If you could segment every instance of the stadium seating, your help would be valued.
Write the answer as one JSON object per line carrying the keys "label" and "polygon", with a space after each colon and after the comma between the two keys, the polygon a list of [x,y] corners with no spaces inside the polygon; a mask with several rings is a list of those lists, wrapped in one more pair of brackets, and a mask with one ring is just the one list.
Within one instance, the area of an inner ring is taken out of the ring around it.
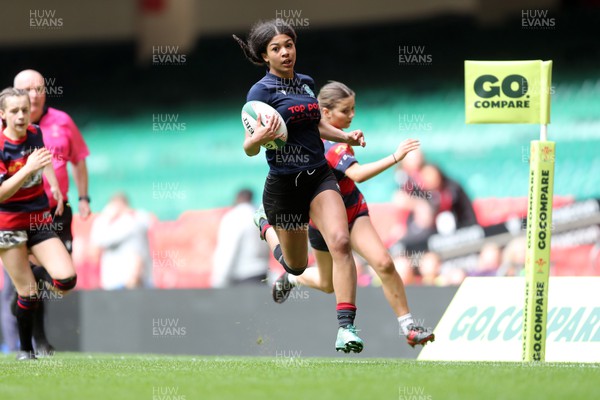
{"label": "stadium seating", "polygon": [[[91,188],[95,207],[105,204],[112,194],[126,188],[134,206],[154,212],[160,220],[175,220],[183,211],[227,207],[237,190],[246,185],[260,194],[267,170],[262,154],[251,159],[245,156],[241,147],[243,133],[239,116],[241,100],[195,109],[186,108],[173,112],[161,112],[179,119],[179,130],[153,131],[153,112],[144,112],[123,120],[99,119],[81,127],[92,153],[89,162]],[[356,150],[359,161],[368,162],[386,156],[406,137],[419,137],[428,160],[437,164],[450,176],[459,181],[472,199],[519,197],[527,195],[528,156],[530,141],[538,138],[538,128],[534,125],[465,125],[461,89],[446,89],[414,99],[407,96],[399,89],[371,89],[357,92],[357,115],[352,126],[364,130],[368,147]],[[594,99],[600,88],[600,83],[587,90],[585,82],[558,85],[553,105],[553,122],[549,130],[551,139],[557,142],[555,194],[582,199],[600,196],[600,187],[590,180],[588,170],[600,170],[600,161],[596,150],[600,144],[596,134],[598,122],[581,120],[581,113],[593,114]],[[386,171],[379,178],[360,184],[369,203],[390,201],[395,187],[392,171]],[[399,126],[400,118],[421,119],[423,125],[405,129]],[[574,90],[577,94],[576,102],[572,94]]]}
{"label": "stadium seating", "polygon": [[[216,243],[216,234],[220,220],[228,208],[217,208],[208,210],[184,212],[176,221],[161,221],[155,218],[149,233],[155,283],[158,288],[208,288],[212,265],[212,256]],[[92,289],[99,288],[99,260],[97,251],[89,244],[89,233],[94,217],[84,221],[75,215],[73,228],[75,238],[73,255],[78,273],[78,289]],[[552,250],[553,275],[600,275],[600,266],[593,266],[590,260],[591,245],[574,247],[556,248]],[[478,220],[490,223],[504,220],[508,216],[525,214],[526,208],[526,198],[504,199],[491,198],[474,201]],[[376,203],[370,205],[370,214],[376,229],[386,243],[391,244],[390,234],[394,224],[403,222],[405,216],[391,203]],[[572,199],[558,197],[555,201],[556,208],[570,203]],[[281,266],[271,257],[271,269],[279,274],[282,270]]]}

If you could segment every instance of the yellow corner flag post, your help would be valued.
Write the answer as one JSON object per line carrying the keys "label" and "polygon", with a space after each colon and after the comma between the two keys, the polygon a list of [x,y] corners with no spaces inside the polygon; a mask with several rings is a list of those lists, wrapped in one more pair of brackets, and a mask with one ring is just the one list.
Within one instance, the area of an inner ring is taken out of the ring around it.
{"label": "yellow corner flag post", "polygon": [[523,361],[544,361],[546,352],[546,338],[548,291],[551,239],[553,190],[554,180],[555,143],[547,140],[547,126],[550,122],[550,94],[552,61],[465,61],[465,106],[467,123],[531,123],[540,124],[540,140],[531,141],[527,227],[525,302],[523,312],[522,357]]}
{"label": "yellow corner flag post", "polygon": [[527,240],[525,270],[526,275],[525,292],[525,302],[523,312],[523,348],[522,357],[523,361],[545,361],[547,314],[549,271],[550,261],[552,214],[552,200],[554,176],[555,142],[539,140],[531,142],[527,228]]}

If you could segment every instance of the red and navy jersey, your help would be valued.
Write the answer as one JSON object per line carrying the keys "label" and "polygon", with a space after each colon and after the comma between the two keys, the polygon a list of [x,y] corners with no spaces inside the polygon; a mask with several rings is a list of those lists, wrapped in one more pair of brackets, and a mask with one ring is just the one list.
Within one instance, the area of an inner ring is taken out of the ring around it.
{"label": "red and navy jersey", "polygon": [[[43,170],[42,168],[28,178],[14,195],[0,204],[0,230],[26,230],[48,221],[49,215],[49,204],[44,190],[42,176]],[[25,138],[15,141],[0,133],[0,185],[11,177],[25,165],[29,156],[35,149],[44,147],[41,129],[36,125],[29,125]]]}
{"label": "red and navy jersey", "polygon": [[247,101],[260,101],[268,104],[277,110],[285,122],[288,130],[287,144],[278,150],[266,150],[266,156],[270,169],[270,173],[275,175],[292,174],[309,169],[313,169],[325,164],[324,151],[318,127],[321,116],[318,101],[314,93],[314,82],[312,78],[306,75],[294,73],[294,78],[282,78],[267,72],[265,76],[250,88],[247,97]]}
{"label": "red and navy jersey", "polygon": [[340,189],[346,209],[349,223],[352,223],[356,217],[365,213],[368,209],[365,198],[356,185],[354,181],[345,175],[346,170],[353,164],[357,162],[353,149],[350,145],[343,143],[338,143],[330,141],[324,141],[325,156],[328,163],[338,181]]}

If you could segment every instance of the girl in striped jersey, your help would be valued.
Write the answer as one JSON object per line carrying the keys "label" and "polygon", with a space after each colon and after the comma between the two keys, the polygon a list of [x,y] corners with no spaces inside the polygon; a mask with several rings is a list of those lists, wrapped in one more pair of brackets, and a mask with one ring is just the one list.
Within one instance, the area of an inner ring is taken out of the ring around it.
{"label": "girl in striped jersey", "polygon": [[[76,285],[76,275],[69,254],[50,226],[52,220],[49,210],[49,204],[43,185],[42,174],[46,177],[58,204],[56,214],[63,212],[63,201],[51,163],[52,155],[44,146],[40,127],[30,124],[30,101],[27,91],[11,88],[7,88],[0,93],[0,115],[2,119],[3,129],[0,138],[0,257],[17,291],[17,299],[13,311],[17,319],[20,343],[20,350],[17,355],[18,360],[35,359],[32,342],[32,317],[39,300],[38,291],[45,287],[58,292],[59,297]],[[43,266],[30,267],[28,259],[29,250]]]}
{"label": "girl in striped jersey", "polygon": [[[325,141],[325,156],[338,181],[346,209],[352,248],[370,264],[381,279],[384,295],[397,317],[402,334],[406,336],[409,345],[424,344],[434,339],[433,333],[415,323],[410,312],[403,283],[387,250],[371,223],[366,202],[355,182],[360,183],[377,175],[399,162],[410,152],[419,148],[419,141],[414,139],[405,139],[392,154],[372,163],[359,164],[352,148],[346,144]],[[309,227],[309,237],[317,262],[318,268],[309,268],[300,276],[295,276],[285,273],[273,284],[273,298],[276,303],[283,303],[294,286],[307,286],[329,293],[333,292],[333,261],[323,237],[317,228],[312,223]],[[323,120],[340,129],[349,128],[355,113],[355,93],[343,83],[330,82],[320,90],[318,98]]]}

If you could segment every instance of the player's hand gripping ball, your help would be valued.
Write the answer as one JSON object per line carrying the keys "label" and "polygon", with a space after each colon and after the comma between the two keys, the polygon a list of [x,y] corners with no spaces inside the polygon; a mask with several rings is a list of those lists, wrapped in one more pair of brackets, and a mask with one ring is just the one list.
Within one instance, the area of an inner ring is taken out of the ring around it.
{"label": "player's hand gripping ball", "polygon": [[242,122],[245,130],[251,135],[253,135],[257,124],[257,116],[260,114],[262,126],[266,126],[270,118],[280,118],[280,124],[278,130],[276,131],[277,135],[282,135],[282,136],[273,140],[263,144],[262,146],[270,150],[274,150],[282,147],[286,144],[287,138],[287,128],[281,115],[272,107],[264,102],[256,101],[249,101],[243,106],[241,114]]}

